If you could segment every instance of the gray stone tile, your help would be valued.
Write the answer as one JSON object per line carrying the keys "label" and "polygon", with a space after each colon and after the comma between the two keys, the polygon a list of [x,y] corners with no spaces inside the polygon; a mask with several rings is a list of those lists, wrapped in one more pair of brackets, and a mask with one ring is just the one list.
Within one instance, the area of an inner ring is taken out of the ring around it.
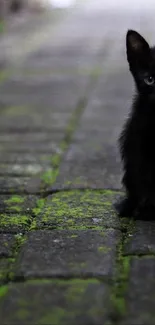
{"label": "gray stone tile", "polygon": [[155,226],[154,222],[148,221],[136,221],[135,226],[135,230],[134,228],[133,233],[129,234],[129,238],[128,238],[124,249],[124,253],[128,255],[133,254],[137,255],[154,254],[155,252]]}
{"label": "gray stone tile", "polygon": [[14,284],[4,287],[3,299],[1,299],[0,306],[0,316],[1,324],[16,325],[38,324],[51,325],[59,324],[66,325],[100,325],[108,321],[109,291],[108,286],[94,279],[85,280],[76,279],[67,281],[59,280],[47,281],[36,281],[28,283]]}
{"label": "gray stone tile", "polygon": [[78,143],[71,145],[68,151],[65,156],[64,160],[60,166],[60,171],[57,178],[56,182],[49,188],[54,189],[71,189],[86,188],[99,189],[108,188],[106,189],[122,190],[121,179],[122,173],[121,169],[120,160],[118,156],[116,156],[116,150],[115,146],[110,146],[100,143],[100,139],[102,139],[102,135],[98,138],[97,145],[93,146],[94,138],[88,138],[87,143]]}
{"label": "gray stone tile", "polygon": [[1,175],[0,180],[0,193],[2,194],[25,193],[29,194],[32,193],[39,191],[40,187],[40,180],[39,178],[21,177],[2,177]]}
{"label": "gray stone tile", "polygon": [[129,284],[127,286],[126,300],[127,306],[127,315],[123,320],[121,324],[124,325],[128,325],[130,324],[135,325],[139,324],[140,325],[154,325],[155,313],[154,305],[155,293],[155,257],[141,257],[143,258],[133,257],[132,260],[131,267]]}
{"label": "gray stone tile", "polygon": [[0,160],[1,164],[5,164],[4,163],[16,166],[16,165],[22,168],[22,165],[26,165],[27,164],[28,166],[37,164],[44,166],[49,166],[49,163],[51,163],[51,153],[49,153],[29,152],[2,152],[1,150],[0,155]]}
{"label": "gray stone tile", "polygon": [[[108,74],[107,70],[98,82],[96,88],[92,93],[87,106],[85,109],[76,132],[74,133],[72,141],[61,165],[59,174],[56,182],[53,186],[53,188],[96,188],[100,189],[103,188],[120,189],[122,188],[121,179],[122,174],[120,156],[118,148],[118,138],[124,122],[125,116],[129,110],[130,106],[129,100],[131,95],[131,90],[127,91],[129,82],[125,75],[125,71],[120,72],[120,76],[114,71]],[[124,97],[121,96],[122,84],[125,91],[123,91]],[[114,62],[111,63],[112,67],[113,69]]]}
{"label": "gray stone tile", "polygon": [[36,231],[28,234],[28,238],[17,263],[15,273],[17,277],[32,278],[38,277],[42,278],[53,277],[75,277],[110,276],[114,273],[116,254],[116,247],[121,237],[120,232],[116,230],[110,229],[98,232],[100,231],[66,231]]}
{"label": "gray stone tile", "polygon": [[[84,95],[87,85],[88,77],[82,76],[68,76],[64,75],[63,77],[55,76],[51,81],[46,80],[42,82],[30,82],[26,83],[26,81],[21,82],[21,81],[8,80],[0,86],[0,93],[1,101],[8,106],[22,106],[37,107],[40,111],[42,108],[42,117],[44,114],[44,107],[48,107],[48,109],[63,111],[64,109],[68,112],[72,111],[77,105],[80,97]],[[31,123],[31,117],[29,117],[29,123]],[[2,123],[0,121],[0,126]],[[45,121],[48,123],[48,120]],[[37,116],[36,119],[37,122]]]}
{"label": "gray stone tile", "polygon": [[11,257],[13,254],[13,250],[15,243],[15,239],[14,235],[10,234],[5,234],[1,233],[0,236],[0,255],[1,259],[3,257]]}

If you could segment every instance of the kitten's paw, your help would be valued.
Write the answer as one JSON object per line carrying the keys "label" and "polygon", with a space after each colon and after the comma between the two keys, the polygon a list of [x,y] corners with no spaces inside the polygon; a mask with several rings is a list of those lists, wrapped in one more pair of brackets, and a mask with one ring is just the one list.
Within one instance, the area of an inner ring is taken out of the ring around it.
{"label": "kitten's paw", "polygon": [[115,208],[117,212],[120,217],[133,217],[133,215],[135,207],[134,203],[128,198],[125,198],[121,200],[114,203],[114,208]]}

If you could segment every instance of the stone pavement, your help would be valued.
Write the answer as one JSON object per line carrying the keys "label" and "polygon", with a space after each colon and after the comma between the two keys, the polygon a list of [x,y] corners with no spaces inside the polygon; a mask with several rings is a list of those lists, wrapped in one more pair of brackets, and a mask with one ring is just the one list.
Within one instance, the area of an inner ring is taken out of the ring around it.
{"label": "stone pavement", "polygon": [[113,203],[122,193],[121,184],[121,166],[117,146],[117,138],[131,103],[133,86],[132,79],[128,71],[125,53],[125,36],[127,28],[134,28],[143,33],[149,40],[154,41],[153,11],[108,10],[98,1],[81,2],[78,8],[65,13],[62,19],[54,21],[52,12],[36,35],[38,21],[35,22],[35,31],[30,28],[10,32],[10,41],[14,55],[9,58],[9,52],[4,39],[0,42],[7,54],[8,66],[1,73],[0,96],[0,236],[0,324],[5,325],[127,325],[155,325],[155,310],[154,306],[155,290],[155,222],[135,222],[131,219],[119,219],[114,210]]}

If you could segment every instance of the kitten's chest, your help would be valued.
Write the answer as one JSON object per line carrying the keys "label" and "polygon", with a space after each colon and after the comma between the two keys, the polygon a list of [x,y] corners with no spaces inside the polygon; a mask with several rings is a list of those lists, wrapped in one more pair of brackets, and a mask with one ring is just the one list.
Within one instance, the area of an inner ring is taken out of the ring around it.
{"label": "kitten's chest", "polygon": [[142,114],[134,114],[136,115],[132,115],[126,130],[126,138],[127,148],[129,145],[130,151],[136,154],[142,152],[145,154],[147,154],[152,151],[152,147],[154,147],[155,145],[155,116],[150,116]]}
{"label": "kitten's chest", "polygon": [[137,143],[141,150],[147,152],[145,153],[150,153],[150,152],[154,154],[153,150],[155,146],[155,114],[152,114],[151,116],[141,117],[141,118],[138,122],[135,127],[135,142],[137,138]]}

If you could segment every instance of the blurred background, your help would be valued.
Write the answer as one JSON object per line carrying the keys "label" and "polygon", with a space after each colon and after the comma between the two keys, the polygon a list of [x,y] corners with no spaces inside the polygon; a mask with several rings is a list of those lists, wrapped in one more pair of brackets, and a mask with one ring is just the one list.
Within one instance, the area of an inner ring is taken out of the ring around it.
{"label": "blurred background", "polygon": [[[35,10],[50,8],[54,7],[61,8],[72,6],[75,2],[78,2],[75,0],[1,0],[0,4],[1,14],[2,16],[6,15],[11,12],[18,12],[24,8],[28,10],[29,8],[30,10],[37,9]],[[130,0],[132,1],[124,0],[119,0],[117,1],[113,0],[107,1],[101,0],[97,0],[93,2],[95,3],[91,3],[91,7],[96,7],[96,5],[104,6],[104,8],[114,9],[128,9],[132,10],[139,9],[147,9],[151,6],[154,6],[154,1],[152,0],[147,1],[143,0]],[[85,1],[87,0],[83,0],[81,1]]]}
{"label": "blurred background", "polygon": [[[50,157],[57,154],[65,158],[58,182],[60,187],[72,186],[78,180],[78,187],[120,188],[121,170],[120,157],[118,152],[117,139],[132,102],[134,84],[128,68],[126,57],[125,39],[126,33],[129,28],[138,30],[151,44],[155,44],[155,0],[111,0],[107,1],[101,0],[0,0],[0,109],[2,113],[0,119],[0,127],[2,147],[0,154],[0,162],[8,163],[8,167],[2,168],[2,175],[5,170],[12,175],[31,176],[39,171],[52,172],[53,168]],[[62,149],[67,138],[66,153]],[[74,131],[69,124],[74,121]],[[73,137],[67,131],[72,129]],[[47,159],[41,160],[45,154]]]}
{"label": "blurred background", "polygon": [[[10,32],[18,33],[21,28],[27,28],[24,26],[31,24],[28,29],[32,31],[40,25],[47,25],[47,18],[52,26],[61,11],[60,20],[63,11],[64,12],[73,10],[79,12],[78,9],[81,8],[81,12],[96,16],[102,14],[103,21],[102,22],[101,28],[104,28],[105,23],[109,25],[114,26],[116,31],[123,27],[124,29],[130,27],[140,28],[144,28],[144,23],[146,34],[147,32],[147,27],[154,23],[155,2],[152,0],[116,0],[118,1],[112,0],[107,1],[101,0],[0,0],[0,35],[2,43],[0,45],[1,49],[0,58],[3,56],[8,57],[12,53],[7,53],[7,47],[11,48],[13,45],[7,37]],[[132,24],[128,23],[129,17],[132,18]],[[108,14],[108,20],[104,21],[107,16]],[[128,17],[126,22],[125,19],[126,15]],[[120,21],[118,23],[118,17],[120,17]],[[114,16],[116,17],[116,21],[114,21]],[[35,20],[33,24],[31,22]],[[152,33],[153,31],[153,25],[152,27]]]}

